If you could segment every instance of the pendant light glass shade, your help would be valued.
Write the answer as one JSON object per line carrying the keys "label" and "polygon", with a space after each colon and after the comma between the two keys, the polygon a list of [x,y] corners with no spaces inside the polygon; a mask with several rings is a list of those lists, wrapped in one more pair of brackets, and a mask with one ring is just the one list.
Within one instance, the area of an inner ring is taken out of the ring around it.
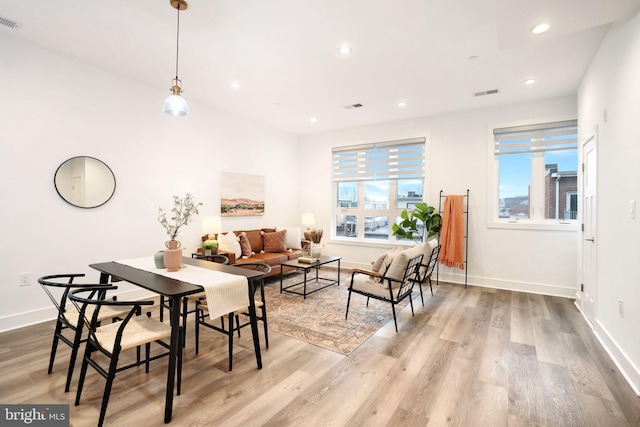
{"label": "pendant light glass shade", "polygon": [[170,0],[170,3],[173,8],[177,9],[177,26],[176,49],[176,76],[172,81],[172,86],[171,88],[172,94],[165,99],[163,106],[163,112],[167,113],[174,116],[185,116],[189,114],[189,108],[185,99],[181,95],[182,90],[181,86],[182,82],[178,77],[179,40],[180,16],[180,10],[185,10],[188,6],[186,0]]}
{"label": "pendant light glass shade", "polygon": [[189,108],[185,99],[181,95],[181,87],[179,86],[180,80],[174,79],[175,84],[172,88],[173,93],[165,99],[163,106],[163,112],[167,113],[174,116],[185,116],[189,114]]}

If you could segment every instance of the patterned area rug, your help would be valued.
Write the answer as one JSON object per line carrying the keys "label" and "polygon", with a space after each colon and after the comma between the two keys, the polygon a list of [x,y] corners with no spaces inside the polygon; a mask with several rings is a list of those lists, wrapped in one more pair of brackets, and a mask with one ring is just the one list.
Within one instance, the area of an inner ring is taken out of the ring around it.
{"label": "patterned area rug", "polygon": [[[280,294],[279,275],[266,279],[265,294],[269,329],[323,348],[347,355],[363,343],[392,318],[391,304],[371,299],[367,308],[365,296],[352,294],[348,320],[345,319],[348,290],[351,274],[349,270],[341,269],[340,286],[334,285],[307,295],[306,299],[301,295],[284,292]],[[284,276],[284,287],[303,280],[303,273],[291,273]],[[337,269],[321,268],[319,276],[329,278],[337,279]],[[309,272],[308,277],[307,291],[317,288],[314,272]],[[396,307],[397,313],[408,304],[408,298]],[[302,292],[302,285],[291,289]]]}

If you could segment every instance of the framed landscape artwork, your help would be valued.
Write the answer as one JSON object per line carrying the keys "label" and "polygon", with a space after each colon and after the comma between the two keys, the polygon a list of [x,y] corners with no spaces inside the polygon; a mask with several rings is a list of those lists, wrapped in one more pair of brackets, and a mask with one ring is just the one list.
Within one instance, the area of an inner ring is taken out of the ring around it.
{"label": "framed landscape artwork", "polygon": [[221,172],[221,216],[260,216],[264,215],[264,206],[265,180],[264,176],[227,172]]}

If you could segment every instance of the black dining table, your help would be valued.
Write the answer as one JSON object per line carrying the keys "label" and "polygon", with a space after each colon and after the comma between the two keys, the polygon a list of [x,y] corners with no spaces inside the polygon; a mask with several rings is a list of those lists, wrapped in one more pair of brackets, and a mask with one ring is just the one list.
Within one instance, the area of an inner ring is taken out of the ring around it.
{"label": "black dining table", "polygon": [[[203,287],[164,276],[111,261],[102,263],[90,264],[91,268],[100,271],[100,283],[109,283],[109,278],[122,280],[166,297],[170,303],[170,316],[171,332],[170,353],[168,367],[164,423],[171,422],[176,370],[176,363],[178,348],[182,344],[179,337],[181,299],[189,295],[203,292]],[[262,369],[262,364],[259,341],[255,307],[254,291],[263,274],[254,270],[242,268],[191,258],[183,257],[183,264],[214,270],[226,273],[245,276],[248,280],[249,306],[250,320],[258,369]]]}

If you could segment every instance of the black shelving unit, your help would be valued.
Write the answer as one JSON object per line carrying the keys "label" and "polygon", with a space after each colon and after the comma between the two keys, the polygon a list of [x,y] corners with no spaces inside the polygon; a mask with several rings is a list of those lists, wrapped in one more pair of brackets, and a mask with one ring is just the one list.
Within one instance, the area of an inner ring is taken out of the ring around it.
{"label": "black shelving unit", "polygon": [[[466,194],[462,194],[464,202],[463,213],[465,217],[465,230],[464,234],[465,246],[464,264],[465,278],[465,289],[467,288],[468,280],[468,252],[469,220],[469,200],[470,190],[466,189]],[[443,194],[443,190],[440,190],[439,197],[439,205],[438,212],[442,217],[443,211],[443,205],[444,199],[448,196],[445,194]],[[439,262],[436,268],[436,280],[439,284]],[[440,244],[440,235],[438,235],[438,241]]]}

